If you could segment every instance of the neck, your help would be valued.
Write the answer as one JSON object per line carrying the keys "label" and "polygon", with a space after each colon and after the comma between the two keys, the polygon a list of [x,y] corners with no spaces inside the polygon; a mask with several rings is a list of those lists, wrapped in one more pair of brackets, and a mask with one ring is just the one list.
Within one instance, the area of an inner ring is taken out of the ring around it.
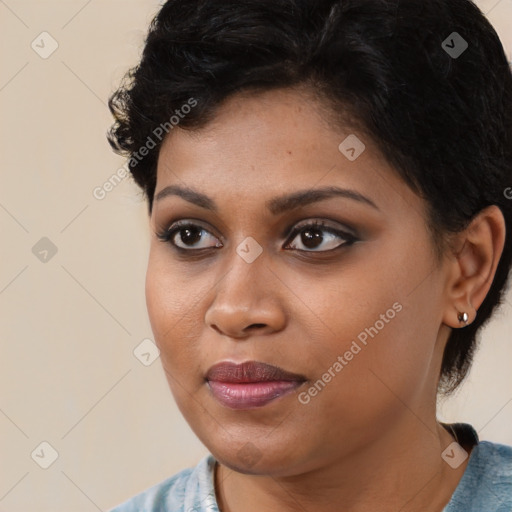
{"label": "neck", "polygon": [[410,512],[440,512],[452,495],[467,465],[467,460],[458,469],[452,469],[441,457],[441,453],[454,439],[445,429],[434,420],[431,425],[419,421],[415,416],[406,418],[401,428],[396,428],[361,449],[350,454],[336,457],[304,472],[284,476],[268,475],[263,476],[243,474],[232,470],[221,464],[217,468],[215,479],[217,498],[221,512],[289,512],[303,509],[312,512],[367,512],[377,510],[384,512],[395,512],[399,510]]}

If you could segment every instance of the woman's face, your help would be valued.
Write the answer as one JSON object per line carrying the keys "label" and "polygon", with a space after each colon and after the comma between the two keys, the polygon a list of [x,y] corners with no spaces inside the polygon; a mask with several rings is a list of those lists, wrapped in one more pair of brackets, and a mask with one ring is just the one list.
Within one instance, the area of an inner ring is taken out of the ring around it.
{"label": "woman's face", "polygon": [[[207,127],[191,133],[175,127],[161,148],[151,226],[153,232],[146,283],[148,312],[166,376],[178,406],[195,433],[220,462],[241,472],[289,476],[317,468],[434,422],[434,400],[443,347],[450,329],[442,323],[448,305],[443,295],[446,272],[444,264],[436,265],[433,247],[425,224],[425,203],[400,180],[367,137],[348,128],[337,130],[323,122],[317,104],[293,90],[278,90],[257,95],[232,97]],[[293,375],[267,372],[265,367],[229,367],[249,361],[276,366]],[[162,235],[180,221],[182,230]]]}

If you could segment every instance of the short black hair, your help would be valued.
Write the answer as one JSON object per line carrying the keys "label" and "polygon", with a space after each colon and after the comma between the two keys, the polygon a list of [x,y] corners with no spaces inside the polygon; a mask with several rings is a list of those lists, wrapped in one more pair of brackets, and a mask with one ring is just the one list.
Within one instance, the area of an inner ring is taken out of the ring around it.
{"label": "short black hair", "polygon": [[[324,102],[341,125],[349,117],[377,144],[383,155],[409,187],[425,200],[430,214],[427,221],[437,251],[445,248],[446,235],[462,231],[485,206],[498,205],[507,221],[505,246],[490,290],[470,325],[452,330],[443,356],[439,389],[447,395],[461,384],[471,365],[478,332],[504,297],[512,257],[511,202],[505,191],[512,185],[512,73],[502,45],[491,24],[471,0],[168,0],[151,23],[140,63],[129,71],[119,89],[111,97],[108,104],[115,119],[107,137],[115,151],[130,158],[129,171],[146,196],[151,215],[162,129],[168,134],[177,122],[182,129],[198,129],[212,120],[223,101],[236,93],[298,87],[305,87]],[[151,147],[141,159],[139,151],[144,147]]]}

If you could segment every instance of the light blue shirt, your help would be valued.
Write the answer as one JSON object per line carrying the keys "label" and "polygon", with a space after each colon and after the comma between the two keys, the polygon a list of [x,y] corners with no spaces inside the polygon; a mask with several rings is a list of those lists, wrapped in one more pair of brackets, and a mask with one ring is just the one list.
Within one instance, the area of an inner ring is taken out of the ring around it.
{"label": "light blue shirt", "polygon": [[[512,512],[512,447],[494,443],[483,441],[473,446],[466,469],[450,501],[442,512]],[[214,472],[215,460],[211,454],[202,459],[195,468],[186,469],[139,494],[108,512],[219,512],[214,489]]]}

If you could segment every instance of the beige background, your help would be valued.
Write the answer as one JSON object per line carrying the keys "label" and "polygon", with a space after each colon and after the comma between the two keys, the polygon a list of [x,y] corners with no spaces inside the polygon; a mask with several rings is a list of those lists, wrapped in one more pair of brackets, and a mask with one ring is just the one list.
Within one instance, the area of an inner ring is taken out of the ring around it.
{"label": "beige background", "polygon": [[[67,0],[56,1],[0,0],[1,67],[0,84],[1,153],[0,226],[3,241],[0,268],[1,354],[0,393],[0,510],[12,512],[90,512],[105,510],[199,460],[207,452],[187,426],[173,402],[158,360],[146,367],[132,353],[143,340],[152,336],[145,309],[144,279],[148,242],[145,206],[135,185],[127,178],[100,201],[93,196],[93,190],[108,180],[125,162],[111,152],[104,137],[111,120],[105,101],[128,67],[137,61],[147,25],[159,6],[155,0]],[[471,422],[485,439],[512,444],[512,393],[510,328],[512,324],[511,294],[498,319],[487,329],[471,377],[459,394],[441,407],[443,419]],[[478,2],[502,37],[509,59],[512,54],[512,0]],[[45,253],[45,241],[36,256],[31,249],[45,236],[57,247],[57,254]],[[48,442],[59,456],[46,470],[39,466],[51,461],[51,449],[39,443]],[[31,42],[42,55],[58,43],[58,49],[45,60],[31,46]]]}

